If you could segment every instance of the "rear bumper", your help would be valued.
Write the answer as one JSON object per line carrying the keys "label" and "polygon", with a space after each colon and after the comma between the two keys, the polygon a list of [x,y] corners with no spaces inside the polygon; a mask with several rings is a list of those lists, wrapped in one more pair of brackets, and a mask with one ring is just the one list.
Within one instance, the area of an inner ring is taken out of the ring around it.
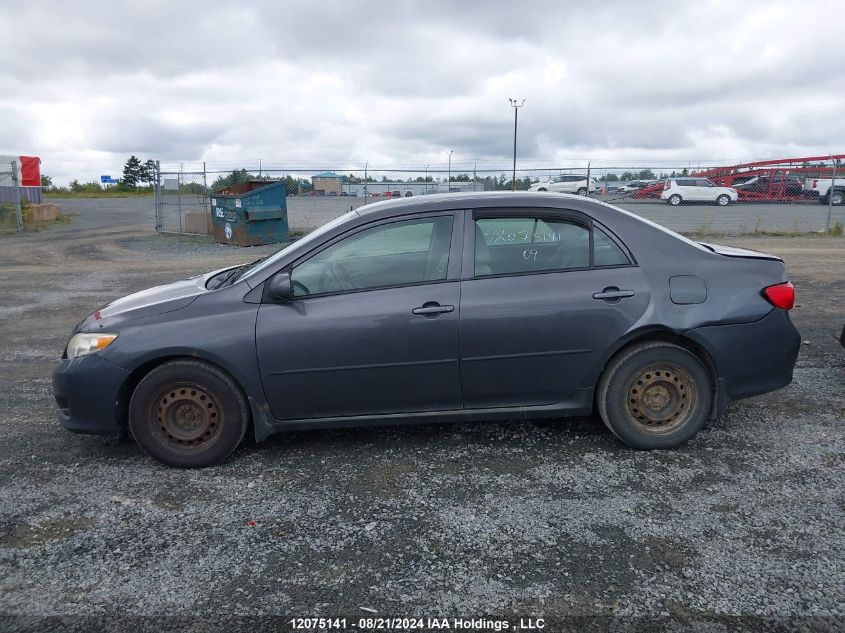
{"label": "rear bumper", "polygon": [[801,336],[791,321],[788,312],[774,308],[770,313],[756,322],[743,324],[711,326],[693,329],[687,334],[706,349],[712,356],[720,382],[724,385],[724,395],[732,401],[766,393],[785,387],[792,381],[793,371],[801,345]]}
{"label": "rear bumper", "polygon": [[77,358],[61,360],[53,373],[53,390],[59,410],[58,419],[63,427],[73,432],[89,434],[118,436],[123,434],[119,413],[121,409],[118,402],[122,386],[128,377],[129,372],[95,354]]}

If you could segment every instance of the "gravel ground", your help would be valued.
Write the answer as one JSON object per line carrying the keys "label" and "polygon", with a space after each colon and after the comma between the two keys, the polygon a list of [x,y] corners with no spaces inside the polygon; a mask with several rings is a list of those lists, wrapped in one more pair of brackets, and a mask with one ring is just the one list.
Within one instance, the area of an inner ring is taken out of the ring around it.
{"label": "gravel ground", "polygon": [[84,209],[74,223],[35,234],[0,238],[0,602],[0,630],[292,630],[290,617],[346,617],[348,629],[361,618],[384,616],[505,619],[512,629],[531,618],[544,618],[545,630],[843,630],[845,626],[845,494],[845,354],[833,337],[845,320],[845,240],[833,238],[730,238],[721,241],[783,255],[799,293],[794,319],[805,340],[792,386],[773,394],[735,403],[727,415],[676,451],[636,452],[617,443],[596,418],[532,423],[487,423],[302,432],[244,444],[224,466],[198,471],[171,470],[150,460],[132,443],[69,434],[57,424],[49,377],[73,324],[93,309],[120,295],[233,262],[248,261],[274,248],[242,249],[152,235],[145,221],[127,217],[94,231]]}

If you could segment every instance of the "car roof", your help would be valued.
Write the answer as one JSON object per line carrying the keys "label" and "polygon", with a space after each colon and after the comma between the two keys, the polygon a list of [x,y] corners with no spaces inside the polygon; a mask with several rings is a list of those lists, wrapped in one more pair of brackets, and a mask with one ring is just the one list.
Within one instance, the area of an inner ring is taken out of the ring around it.
{"label": "car roof", "polygon": [[[381,201],[360,206],[355,211],[362,217],[379,214],[392,216],[392,212],[411,213],[476,207],[555,206],[563,202],[577,201],[599,203],[574,194],[539,192],[518,192],[500,191],[498,192],[457,192],[416,196],[413,200],[403,199]],[[550,200],[558,204],[547,204]]]}

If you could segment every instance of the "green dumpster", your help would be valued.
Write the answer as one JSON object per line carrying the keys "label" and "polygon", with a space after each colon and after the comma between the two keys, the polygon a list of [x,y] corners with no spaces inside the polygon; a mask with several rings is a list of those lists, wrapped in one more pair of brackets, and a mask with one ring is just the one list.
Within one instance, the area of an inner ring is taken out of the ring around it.
{"label": "green dumpster", "polygon": [[251,180],[227,188],[211,196],[212,234],[216,242],[247,246],[276,243],[289,240],[289,233],[286,202],[286,186],[284,182],[270,182],[259,180]]}

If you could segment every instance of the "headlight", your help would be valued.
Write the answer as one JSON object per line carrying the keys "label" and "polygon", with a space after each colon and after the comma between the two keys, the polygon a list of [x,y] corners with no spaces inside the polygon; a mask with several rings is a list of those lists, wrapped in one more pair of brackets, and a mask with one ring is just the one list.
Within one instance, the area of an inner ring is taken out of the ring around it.
{"label": "headlight", "polygon": [[113,333],[78,333],[72,337],[68,343],[66,353],[68,359],[86,355],[97,352],[105,348],[115,340],[118,335]]}

